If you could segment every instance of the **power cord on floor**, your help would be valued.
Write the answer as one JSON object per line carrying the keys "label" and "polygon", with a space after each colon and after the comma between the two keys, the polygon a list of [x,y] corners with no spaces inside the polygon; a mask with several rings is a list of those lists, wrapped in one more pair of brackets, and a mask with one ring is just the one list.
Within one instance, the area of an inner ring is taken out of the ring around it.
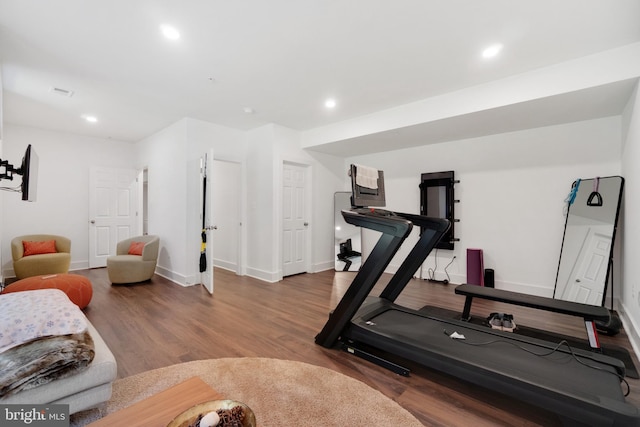
{"label": "power cord on floor", "polygon": [[430,268],[427,270],[428,278],[429,281],[436,281],[435,276],[435,270],[437,270],[438,252],[438,251],[436,248],[434,255],[434,268],[432,269]]}
{"label": "power cord on floor", "polygon": [[497,339],[484,342],[468,342],[462,335],[462,340],[459,334],[454,336],[455,332],[451,335],[447,330],[443,330],[444,334],[450,337],[454,338],[454,340],[472,346],[483,346],[498,343],[504,343],[509,344],[529,353],[539,357],[544,357],[552,355],[560,349],[563,345],[567,347],[574,360],[579,363],[589,368],[609,373],[618,377],[621,382],[625,384],[627,390],[624,394],[625,397],[630,394],[630,386],[623,375],[616,372],[612,372],[601,367],[591,365],[580,359],[580,357],[574,353],[573,349],[566,340],[560,341],[554,348],[547,352],[541,353],[537,353],[511,341]]}
{"label": "power cord on floor", "polygon": [[447,279],[441,280],[437,280],[435,277],[435,271],[437,270],[438,260],[438,251],[436,248],[434,255],[434,269],[429,268],[427,271],[428,275],[428,281],[438,283],[447,284],[451,282],[447,269],[453,262],[456,258],[455,254],[449,263],[444,267],[444,271]]}
{"label": "power cord on floor", "polygon": [[444,267],[444,269],[447,279],[448,282],[450,282],[450,277],[448,273],[447,269],[453,262],[456,258],[456,256],[454,255],[450,262]]}

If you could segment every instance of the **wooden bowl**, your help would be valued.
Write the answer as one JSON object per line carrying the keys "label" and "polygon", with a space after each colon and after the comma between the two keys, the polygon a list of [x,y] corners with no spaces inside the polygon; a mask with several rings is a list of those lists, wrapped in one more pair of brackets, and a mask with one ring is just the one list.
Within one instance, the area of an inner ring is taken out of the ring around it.
{"label": "wooden bowl", "polygon": [[[210,412],[221,410],[229,410],[235,407],[241,407],[245,415],[243,421],[243,427],[256,427],[256,419],[252,410],[244,403],[232,400],[215,400],[198,404],[186,410],[177,416],[169,423],[167,427],[184,427],[195,426],[200,416],[202,416]],[[221,427],[222,423],[219,424]]]}

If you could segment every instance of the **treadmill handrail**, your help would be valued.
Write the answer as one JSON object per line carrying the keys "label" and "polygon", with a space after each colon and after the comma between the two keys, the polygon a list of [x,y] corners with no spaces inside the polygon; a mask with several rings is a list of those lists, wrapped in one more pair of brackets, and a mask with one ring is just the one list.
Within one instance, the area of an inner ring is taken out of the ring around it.
{"label": "treadmill handrail", "polygon": [[451,225],[450,221],[446,219],[432,218],[420,215],[401,213],[395,213],[398,215],[405,218],[422,227],[422,232],[418,240],[410,252],[406,257],[383,291],[380,296],[392,302],[396,300],[416,271],[420,268],[427,257],[440,241]]}
{"label": "treadmill handrail", "polygon": [[316,343],[327,348],[333,347],[336,343],[342,332],[361,306],[404,241],[408,236],[412,228],[412,223],[398,216],[392,215],[382,215],[370,214],[366,211],[355,212],[357,211],[342,210],[343,216],[348,223],[382,232],[375,246],[361,267],[341,300],[330,315],[327,322],[315,339]]}
{"label": "treadmill handrail", "polygon": [[410,232],[413,226],[411,222],[401,217],[394,215],[384,215],[376,214],[375,211],[369,211],[363,210],[360,212],[352,210],[342,210],[341,212],[346,222],[353,225],[370,229],[398,237],[404,236]]}
{"label": "treadmill handrail", "polygon": [[394,212],[396,215],[401,217],[410,221],[415,225],[422,227],[426,227],[443,233],[447,231],[451,225],[449,220],[441,218],[435,218],[422,215],[399,212]]}

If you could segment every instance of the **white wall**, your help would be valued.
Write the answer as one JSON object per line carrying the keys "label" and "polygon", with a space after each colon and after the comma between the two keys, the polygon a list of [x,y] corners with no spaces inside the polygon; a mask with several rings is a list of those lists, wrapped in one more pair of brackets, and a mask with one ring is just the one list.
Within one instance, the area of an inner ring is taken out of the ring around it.
{"label": "white wall", "polygon": [[[466,247],[479,247],[485,250],[485,266],[496,270],[496,287],[547,296],[552,296],[564,222],[563,202],[574,179],[621,174],[621,118],[614,117],[343,159],[299,149],[299,133],[276,125],[268,125],[249,132],[242,132],[192,119],[184,119],[134,145],[10,125],[5,126],[4,156],[15,162],[19,161],[28,143],[33,143],[41,158],[41,177],[48,176],[39,187],[39,200],[32,204],[20,201],[18,195],[4,194],[3,253],[9,253],[9,240],[14,235],[41,232],[69,235],[72,240],[72,268],[86,268],[88,248],[88,173],[90,165],[149,168],[149,232],[161,236],[162,245],[157,271],[178,283],[186,285],[199,282],[198,268],[200,230],[199,157],[210,148],[214,148],[215,158],[243,163],[246,213],[245,241],[247,274],[268,281],[277,281],[282,277],[281,258],[281,170],[284,161],[307,165],[311,173],[312,193],[310,226],[311,248],[309,272],[333,268],[333,192],[348,189],[346,171],[350,162],[366,164],[386,170],[388,207],[398,211],[417,212],[419,208],[419,181],[421,173],[453,169],[461,182],[456,186],[457,212],[456,236],[461,239],[454,251],[438,251],[437,278],[443,278],[443,267],[456,255],[448,271],[453,282],[464,282],[466,278]],[[638,131],[637,119],[629,120],[626,150],[632,150]],[[11,270],[10,258],[4,257],[3,271]],[[434,267],[434,255],[425,262],[425,269]],[[397,259],[392,262],[391,272],[400,265]],[[62,204],[60,197],[62,190],[68,196]],[[626,193],[633,191],[632,179]]]}
{"label": "white wall", "polygon": [[274,168],[274,138],[272,126],[268,125],[247,132],[247,154],[246,158],[247,170],[247,247],[247,275],[271,282],[278,280],[277,259],[273,243],[277,235],[274,225],[275,217],[273,211],[276,204],[275,197]]}
{"label": "white wall", "polygon": [[[334,253],[334,192],[343,190],[346,173],[343,159],[330,155],[300,150],[300,133],[281,126],[274,126],[276,155],[276,162],[274,166],[276,181],[276,192],[279,203],[275,206],[279,220],[276,224],[279,231],[278,239],[282,237],[282,169],[285,162],[307,166],[310,173],[312,199],[310,208],[309,227],[311,246],[309,272],[315,272],[335,268]],[[282,260],[280,256],[278,267],[282,270]],[[283,274],[280,270],[280,279]]]}
{"label": "white wall", "polygon": [[[23,202],[19,193],[4,193],[3,209],[2,244],[2,269],[7,277],[13,276],[10,246],[10,240],[15,236],[40,233],[64,235],[72,240],[71,269],[81,269],[88,268],[89,213],[89,171],[91,166],[118,167],[134,167],[132,143],[87,137],[20,126],[4,124],[3,156],[17,167],[20,163],[26,147],[31,143],[39,157],[39,167],[37,191],[37,202]],[[2,180],[4,186],[18,185],[22,179],[18,176],[13,182]]]}
{"label": "white wall", "polygon": [[[455,186],[455,198],[461,201],[455,207],[456,215],[461,221],[455,225],[455,237],[460,238],[453,251],[438,250],[436,279],[445,279],[443,267],[456,257],[447,270],[453,283],[466,282],[466,248],[483,248],[485,268],[494,268],[496,287],[526,293],[552,297],[565,220],[563,213],[564,201],[575,179],[620,174],[621,136],[621,121],[619,117],[608,118],[548,127],[349,158],[346,163],[359,163],[385,170],[387,206],[391,210],[419,213],[419,186],[421,173],[453,170],[460,183]],[[408,250],[404,247],[390,265],[390,271],[395,271]],[[435,267],[435,253],[431,254],[423,266],[424,270]],[[415,242],[418,234],[414,231],[409,241]]]}
{"label": "white wall", "polygon": [[640,351],[640,337],[638,333],[640,329],[640,263],[638,263],[640,256],[640,201],[640,171],[638,167],[640,159],[640,90],[637,84],[636,88],[625,110],[623,117],[623,134],[622,169],[625,180],[625,198],[623,204],[623,236],[622,240],[623,254],[622,262],[623,268],[622,286],[613,289],[621,298],[619,311],[626,330],[637,355]]}
{"label": "white wall", "polygon": [[[214,159],[240,163],[242,171],[244,169],[246,150],[246,145],[244,132],[195,119],[187,118],[188,164],[188,183],[187,187],[188,199],[188,233],[187,237],[188,257],[188,270],[193,277],[199,278],[198,261],[200,257],[202,219],[201,215],[202,211],[199,167],[200,159],[205,153],[209,154],[210,149],[214,151]],[[240,183],[241,191],[241,206],[245,207],[244,192],[245,184],[244,180]],[[242,229],[241,245],[246,252],[246,233]],[[215,249],[216,242],[214,232],[212,241],[207,243]],[[209,181],[214,185],[225,186],[224,182]],[[241,213],[240,222],[245,223],[245,214]],[[242,254],[241,259],[245,258]]]}
{"label": "white wall", "polygon": [[[184,119],[134,145],[10,125],[5,126],[3,156],[15,162],[20,160],[27,144],[32,143],[40,156],[42,182],[39,188],[39,200],[34,203],[21,202],[17,194],[4,194],[3,254],[9,253],[9,240],[15,235],[40,232],[68,235],[72,240],[72,268],[86,268],[88,248],[88,177],[90,165],[149,168],[149,232],[161,236],[162,246],[158,266],[159,273],[183,285],[198,283],[200,212],[199,157],[210,148],[214,148],[215,158],[243,163],[246,213],[246,274],[268,281],[277,281],[282,277],[281,258],[281,172],[284,161],[307,165],[311,173],[312,193],[310,226],[311,248],[309,272],[333,268],[333,193],[347,189],[347,165],[352,162],[366,164],[386,170],[388,207],[397,211],[417,212],[419,208],[419,182],[421,173],[453,169],[461,182],[456,186],[457,212],[456,236],[461,239],[454,251],[438,250],[437,278],[443,278],[443,267],[456,255],[448,271],[453,282],[464,282],[466,278],[466,247],[484,248],[486,267],[496,269],[496,287],[547,296],[552,296],[564,222],[563,202],[574,179],[621,174],[622,118],[614,117],[356,157],[347,159],[300,150],[298,132],[275,125],[268,125],[249,132],[242,132],[192,119]],[[626,122],[627,195],[634,189],[633,169],[628,159],[633,158],[638,131],[637,112],[629,106]],[[11,270],[10,258],[4,257],[3,271]],[[425,269],[434,267],[434,255],[425,262]],[[625,253],[634,253],[633,243],[626,242]],[[399,266],[399,258],[392,261],[391,272]],[[638,300],[635,291],[625,301]],[[636,208],[627,202],[627,212]],[[68,196],[62,203],[60,198],[62,192]],[[625,277],[632,276],[626,265]]]}
{"label": "white wall", "polygon": [[300,147],[298,132],[276,125],[270,124],[247,132],[247,168],[248,264],[247,274],[270,282],[282,280],[282,169],[285,162],[306,166],[311,183],[311,191],[309,227],[310,243],[309,263],[307,271],[314,272],[333,268],[333,193],[343,189],[344,182],[343,160],[334,156],[326,155],[303,151]]}
{"label": "white wall", "polygon": [[200,283],[198,264],[200,252],[201,211],[202,207],[200,199],[200,157],[211,149],[222,157],[242,159],[244,155],[243,132],[187,118],[179,121],[136,144],[138,166],[148,168],[149,213],[149,234],[157,234],[162,242],[157,269],[158,273],[182,285]]}
{"label": "white wall", "polygon": [[[284,161],[309,165],[312,187],[309,272],[333,268],[333,193],[344,188],[343,160],[332,156],[305,152],[299,148],[298,133],[275,125],[268,125],[250,132],[243,132],[188,118],[180,121],[135,144],[89,138],[70,134],[51,132],[25,127],[7,125],[5,135],[5,155],[15,162],[19,162],[26,146],[31,142],[40,156],[40,171],[39,200],[31,204],[20,201],[17,194],[5,194],[3,247],[8,254],[10,237],[22,234],[44,232],[69,236],[72,241],[72,269],[88,268],[88,180],[90,166],[148,168],[148,232],[161,238],[158,273],[182,285],[199,283],[198,265],[200,246],[201,212],[199,166],[199,158],[212,147],[216,159],[239,162],[242,166],[243,180],[243,245],[245,252],[246,273],[267,281],[278,281],[282,276],[280,245],[281,227],[281,169]],[[4,256],[3,269],[13,276],[10,257]]]}
{"label": "white wall", "polygon": [[160,239],[160,249],[157,266],[157,272],[162,275],[181,284],[190,284],[190,272],[187,268],[186,238],[187,222],[187,176],[187,151],[186,120],[181,120],[149,137],[135,144],[137,163],[138,168],[148,168],[148,234],[158,235]]}

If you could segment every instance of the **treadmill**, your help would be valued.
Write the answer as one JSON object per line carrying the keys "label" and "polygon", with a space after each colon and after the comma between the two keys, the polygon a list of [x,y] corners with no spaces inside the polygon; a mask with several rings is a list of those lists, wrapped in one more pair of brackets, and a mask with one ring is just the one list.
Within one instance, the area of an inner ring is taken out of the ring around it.
{"label": "treadmill", "polygon": [[[418,310],[406,308],[394,302],[450,225],[447,220],[360,206],[341,212],[347,223],[380,232],[379,239],[344,295],[315,339],[316,343],[327,348],[339,348],[390,369],[399,374],[409,375],[410,370],[401,364],[407,361],[443,372],[491,390],[497,390],[514,398],[556,413],[564,423],[571,425],[610,426],[640,426],[640,414],[637,408],[626,401],[622,383],[626,369],[620,360],[587,350],[571,349],[565,345],[492,329],[460,320],[439,317],[431,313],[428,306]],[[391,260],[408,237],[414,225],[423,230],[416,244],[378,297],[369,295]],[[378,189],[361,189],[354,179],[358,166],[352,164],[352,205],[356,206],[363,197],[373,203],[384,197],[383,173],[379,170]]]}

